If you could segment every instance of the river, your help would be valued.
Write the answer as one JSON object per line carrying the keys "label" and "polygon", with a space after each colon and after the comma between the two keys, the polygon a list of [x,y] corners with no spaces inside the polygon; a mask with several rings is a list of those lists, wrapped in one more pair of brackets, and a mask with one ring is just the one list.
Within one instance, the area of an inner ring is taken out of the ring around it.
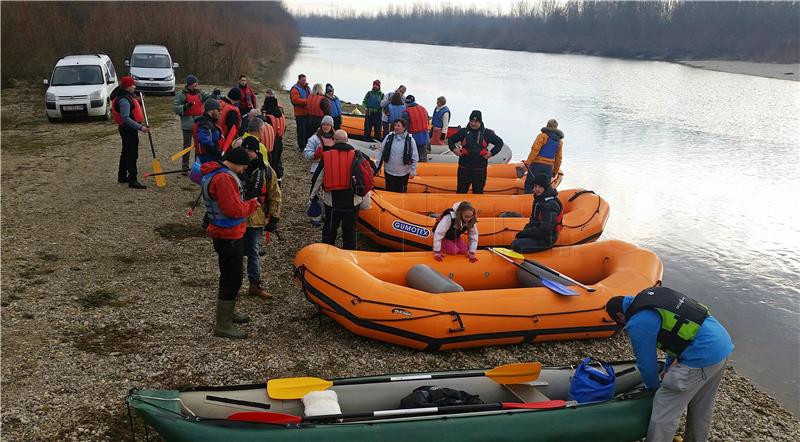
{"label": "river", "polygon": [[562,188],[581,187],[594,190],[610,202],[611,216],[602,239],[621,239],[655,251],[665,263],[664,285],[687,293],[706,304],[729,330],[737,347],[732,357],[734,367],[794,412],[800,414],[800,242],[800,212],[797,194],[800,189],[800,82],[702,70],[665,62],[623,60],[589,56],[548,54],[382,42],[303,37],[301,50],[282,82],[287,89],[304,72],[311,83],[331,83],[342,100],[360,103],[375,78],[380,78],[385,93],[402,84],[432,113],[437,96],[444,95],[453,114],[451,125],[466,124],[471,109],[481,109],[486,126],[496,131],[513,149],[515,160],[524,159],[535,136],[549,118],[556,118],[565,135]]}

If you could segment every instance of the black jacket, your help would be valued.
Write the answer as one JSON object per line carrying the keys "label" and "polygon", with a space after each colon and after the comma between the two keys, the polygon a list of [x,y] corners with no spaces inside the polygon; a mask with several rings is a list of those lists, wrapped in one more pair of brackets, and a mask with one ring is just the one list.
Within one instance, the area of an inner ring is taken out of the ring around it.
{"label": "black jacket", "polygon": [[556,190],[549,186],[542,195],[534,197],[532,214],[528,224],[517,234],[517,238],[525,238],[540,239],[548,241],[552,244],[557,240],[558,234],[557,229],[559,220],[558,217],[562,210],[562,204],[558,198]]}

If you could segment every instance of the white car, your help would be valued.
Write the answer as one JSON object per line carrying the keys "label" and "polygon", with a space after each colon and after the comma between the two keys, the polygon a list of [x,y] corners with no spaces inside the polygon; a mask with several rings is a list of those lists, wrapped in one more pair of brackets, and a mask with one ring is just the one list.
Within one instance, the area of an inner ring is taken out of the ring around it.
{"label": "white car", "polygon": [[134,49],[130,60],[125,60],[125,66],[129,68],[129,72],[135,81],[137,89],[141,91],[157,92],[175,95],[175,80],[174,69],[178,68],[179,64],[173,62],[170,54],[166,47],[161,45],[137,45]]}
{"label": "white car", "polygon": [[103,117],[107,119],[111,118],[110,94],[118,85],[117,75],[112,62],[106,54],[92,54],[90,55],[73,55],[65,57],[58,61],[52,73],[50,80],[45,79],[43,83],[48,86],[45,98],[45,109],[48,120],[52,122],[65,118],[76,117]]}

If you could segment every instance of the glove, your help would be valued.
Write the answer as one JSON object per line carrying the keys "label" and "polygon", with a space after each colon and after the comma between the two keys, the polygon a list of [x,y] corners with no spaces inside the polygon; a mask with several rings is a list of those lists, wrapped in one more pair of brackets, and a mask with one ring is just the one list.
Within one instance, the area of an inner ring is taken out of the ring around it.
{"label": "glove", "polygon": [[434,254],[434,259],[438,262],[444,261],[443,260],[443,255],[440,251],[438,252],[435,251]]}
{"label": "glove", "polygon": [[266,224],[265,229],[268,232],[275,232],[277,231],[277,227],[279,220],[277,217],[271,216],[269,222]]}
{"label": "glove", "polygon": [[446,135],[444,131],[440,133],[440,137],[439,137],[442,141],[446,139]]}
{"label": "glove", "polygon": [[322,147],[318,147],[315,151],[312,158],[315,159],[319,159],[322,157],[322,153],[323,153]]}
{"label": "glove", "polygon": [[468,260],[472,263],[474,263],[478,261],[478,259],[475,253],[473,252],[468,252],[467,256]]}

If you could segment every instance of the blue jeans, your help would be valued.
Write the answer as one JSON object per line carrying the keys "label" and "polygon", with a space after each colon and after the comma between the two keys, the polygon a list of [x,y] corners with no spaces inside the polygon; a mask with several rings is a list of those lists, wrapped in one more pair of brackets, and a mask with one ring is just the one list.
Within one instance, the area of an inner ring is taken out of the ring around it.
{"label": "blue jeans", "polygon": [[244,253],[247,258],[247,273],[249,281],[259,281],[260,279],[259,253],[261,241],[264,235],[263,231],[263,227],[251,228],[253,227],[247,227],[244,237]]}
{"label": "blue jeans", "polygon": [[535,175],[540,174],[547,175],[548,181],[552,181],[553,173],[552,166],[546,164],[532,163],[528,166],[528,172],[525,180],[524,187],[524,193],[529,194],[533,193],[533,183]]}

